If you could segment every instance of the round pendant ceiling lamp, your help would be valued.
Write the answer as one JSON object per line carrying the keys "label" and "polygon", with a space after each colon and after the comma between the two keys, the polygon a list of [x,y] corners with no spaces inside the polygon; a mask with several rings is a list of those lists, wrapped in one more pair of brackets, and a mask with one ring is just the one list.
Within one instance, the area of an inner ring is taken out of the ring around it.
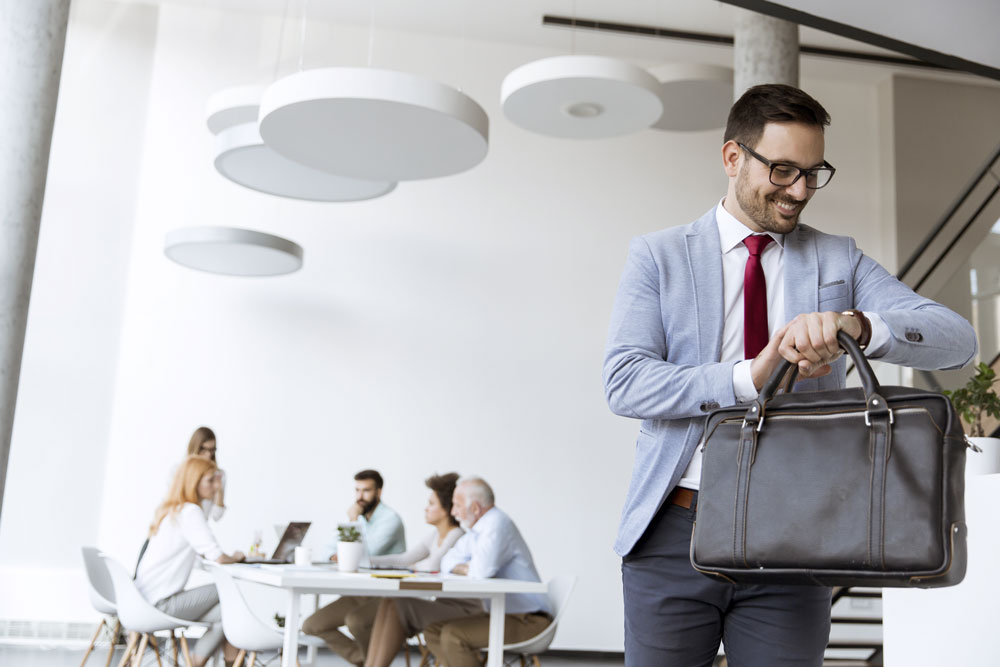
{"label": "round pendant ceiling lamp", "polygon": [[165,241],[165,253],[167,257],[182,266],[211,273],[235,276],[273,276],[291,273],[301,268],[303,261],[303,249],[293,242],[278,236],[250,230],[234,228],[207,226],[177,229],[167,233]]}
{"label": "round pendant ceiling lamp", "polygon": [[222,131],[236,125],[257,121],[260,99],[265,89],[264,85],[243,85],[225,89],[214,94],[209,99],[206,106],[206,120],[209,130],[214,134],[218,134]]}
{"label": "round pendant ceiling lamp", "polygon": [[391,182],[448,176],[470,169],[483,160],[487,154],[489,121],[485,111],[470,97],[441,83],[401,72],[377,69],[337,67],[302,71],[279,80],[269,86],[262,97],[259,119],[260,135],[268,146],[287,158],[322,171],[353,178]]}
{"label": "round pendant ceiling lamp", "polygon": [[511,121],[527,130],[556,137],[590,139],[614,137],[646,129],[656,122],[662,112],[662,103],[659,94],[659,82],[647,71],[633,64],[606,57],[572,55],[554,57],[531,62],[514,70],[505,77],[501,89],[501,101],[504,112]]}
{"label": "round pendant ceiling lamp", "polygon": [[653,127],[660,130],[679,131],[700,131],[720,128],[726,126],[729,110],[733,103],[733,70],[727,67],[699,64],[671,64],[652,68],[651,73],[660,83],[659,87],[663,104],[663,113]]}
{"label": "round pendant ceiling lamp", "polygon": [[387,194],[397,186],[392,182],[362,180],[330,174],[295,162],[279,154],[266,145],[260,137],[256,120],[250,122],[234,126],[219,132],[216,139],[214,164],[218,172],[235,183],[259,192],[295,199],[322,202],[342,202],[368,200]]}

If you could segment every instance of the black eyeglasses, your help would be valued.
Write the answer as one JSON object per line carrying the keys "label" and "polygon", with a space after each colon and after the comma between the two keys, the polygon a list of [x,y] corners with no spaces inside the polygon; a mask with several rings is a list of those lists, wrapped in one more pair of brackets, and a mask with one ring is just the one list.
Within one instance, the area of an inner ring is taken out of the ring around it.
{"label": "black eyeglasses", "polygon": [[787,187],[796,183],[804,174],[806,178],[805,183],[808,189],[819,189],[824,187],[831,181],[836,169],[825,160],[822,167],[803,169],[787,163],[772,162],[741,143],[737,144],[749,154],[770,168],[769,180],[774,186]]}
{"label": "black eyeglasses", "polygon": [[208,453],[214,461],[216,454],[216,447],[207,447],[204,445],[199,445],[199,453]]}

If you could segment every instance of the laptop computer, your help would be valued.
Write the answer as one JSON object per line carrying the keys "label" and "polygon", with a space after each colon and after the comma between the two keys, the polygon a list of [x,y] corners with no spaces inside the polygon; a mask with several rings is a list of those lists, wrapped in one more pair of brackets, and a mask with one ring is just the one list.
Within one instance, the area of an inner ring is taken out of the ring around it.
{"label": "laptop computer", "polygon": [[290,522],[285,529],[271,558],[266,558],[250,556],[243,561],[247,563],[270,564],[285,564],[293,562],[294,549],[301,544],[307,531],[312,522]]}

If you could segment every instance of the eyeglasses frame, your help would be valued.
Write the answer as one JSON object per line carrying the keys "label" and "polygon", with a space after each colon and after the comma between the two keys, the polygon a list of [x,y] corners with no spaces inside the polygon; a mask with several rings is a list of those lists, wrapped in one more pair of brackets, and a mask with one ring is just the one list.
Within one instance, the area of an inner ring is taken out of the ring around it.
{"label": "eyeglasses frame", "polygon": [[[769,180],[771,184],[780,187],[790,187],[796,183],[804,174],[806,175],[810,172],[814,173],[822,169],[826,169],[830,171],[830,177],[823,185],[814,187],[808,185],[808,175],[806,182],[806,189],[815,190],[821,189],[831,182],[836,172],[836,168],[828,162],[824,160],[822,167],[808,168],[804,169],[788,163],[777,162],[773,162],[764,157],[738,141],[737,145],[759,161],[769,167]],[[798,170],[798,173],[790,183],[784,184],[775,183],[773,180],[773,172],[776,167],[784,167]]]}

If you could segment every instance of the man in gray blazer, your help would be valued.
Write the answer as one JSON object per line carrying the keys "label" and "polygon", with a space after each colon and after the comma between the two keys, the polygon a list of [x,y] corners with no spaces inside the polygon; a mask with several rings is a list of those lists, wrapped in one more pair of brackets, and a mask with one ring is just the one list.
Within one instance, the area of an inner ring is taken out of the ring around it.
{"label": "man in gray blazer", "polygon": [[732,664],[742,667],[821,666],[830,628],[830,590],[822,587],[734,585],[698,574],[688,562],[701,462],[696,447],[709,411],[753,398],[783,357],[799,366],[798,391],[843,388],[846,364],[835,338],[840,329],[859,340],[868,358],[925,369],[958,368],[970,363],[977,353],[976,335],[967,321],[948,309],[913,292],[857,248],[852,238],[825,234],[798,222],[800,213],[814,194],[831,180],[835,169],[824,160],[824,129],[830,117],[818,102],[794,86],[766,85],[750,88],[731,109],[722,147],[723,166],[729,181],[725,199],[695,222],[633,239],[613,309],[603,373],[607,400],[614,413],[640,420],[633,473],[614,550],[622,557],[627,666],[711,666],[722,641]]}

